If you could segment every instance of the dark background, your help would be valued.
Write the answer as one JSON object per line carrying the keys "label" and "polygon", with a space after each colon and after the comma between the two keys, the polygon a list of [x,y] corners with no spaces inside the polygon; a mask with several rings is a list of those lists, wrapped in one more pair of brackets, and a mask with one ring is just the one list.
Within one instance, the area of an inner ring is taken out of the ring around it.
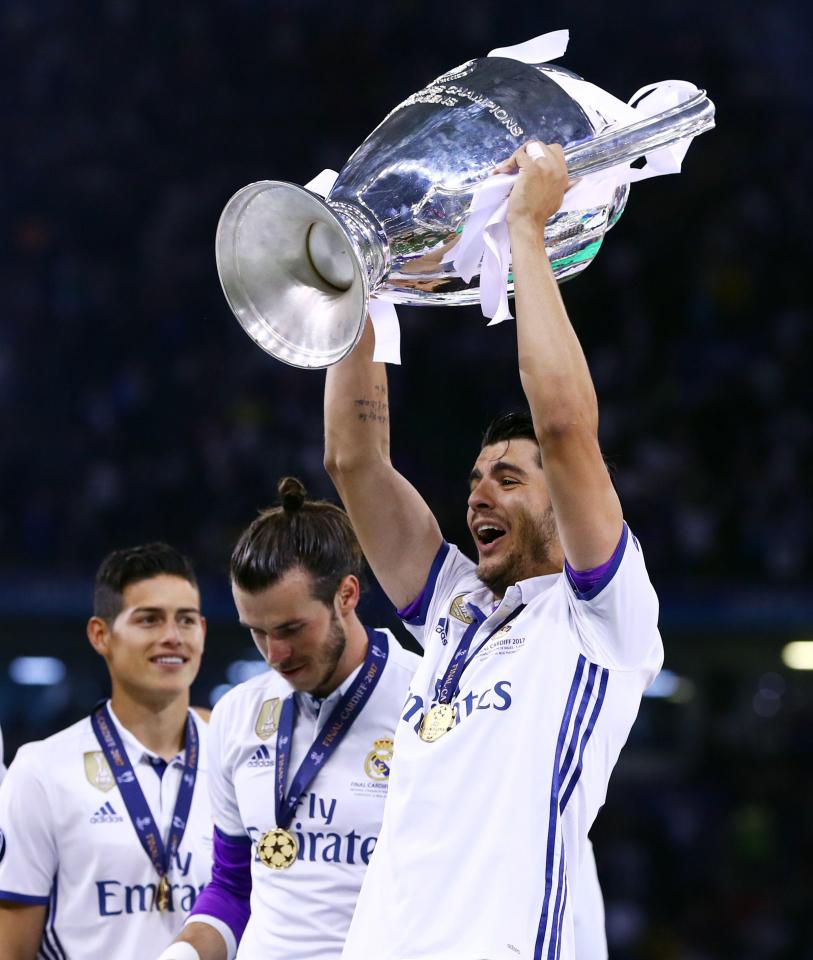
{"label": "dark background", "polygon": [[[315,495],[333,496],[322,466],[322,374],[288,369],[256,348],[232,319],[214,267],[214,232],[221,209],[234,191],[254,179],[307,181],[324,167],[338,168],[391,107],[446,69],[491,49],[569,26],[572,42],[561,63],[625,99],[646,82],[679,77],[707,88],[718,109],[717,129],[694,142],[681,175],[634,185],[627,210],[594,263],[563,294],[589,359],[601,406],[603,447],[617,466],[620,493],[661,597],[666,666],[677,676],[671,696],[647,699],[593,832],[614,960],[812,959],[811,674],[788,671],[780,656],[786,641],[813,638],[811,483],[811,150],[813,141],[811,12],[801,0],[755,3],[659,2],[648,7],[587,0],[559,13],[537,4],[469,3],[186,2],[3,0],[0,11],[0,716],[10,758],[20,742],[47,735],[84,714],[105,688],[105,672],[83,639],[95,565],[113,547],[162,537],[190,552],[202,576],[211,637],[195,698],[204,704],[257,658],[235,624],[224,573],[231,543],[257,509],[272,502],[279,475],[297,473]],[[477,309],[402,309],[403,367],[391,369],[394,463],[423,491],[449,538],[466,546],[465,480],[491,415],[521,403],[513,331],[507,324],[489,330]],[[12,681],[14,657],[57,656],[68,669],[59,683],[31,686]],[[389,622],[390,611],[373,587],[366,611],[370,622]]]}

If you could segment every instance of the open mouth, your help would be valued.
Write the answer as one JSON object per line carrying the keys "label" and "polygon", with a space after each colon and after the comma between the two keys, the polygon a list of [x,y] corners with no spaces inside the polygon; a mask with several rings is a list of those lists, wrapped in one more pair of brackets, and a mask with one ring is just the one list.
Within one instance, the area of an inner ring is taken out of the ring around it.
{"label": "open mouth", "polygon": [[189,659],[178,655],[163,655],[150,658],[150,661],[159,665],[166,666],[181,666],[187,662]]}
{"label": "open mouth", "polygon": [[477,542],[483,546],[489,546],[505,535],[506,532],[504,528],[492,522],[484,522],[475,526],[474,531]]}

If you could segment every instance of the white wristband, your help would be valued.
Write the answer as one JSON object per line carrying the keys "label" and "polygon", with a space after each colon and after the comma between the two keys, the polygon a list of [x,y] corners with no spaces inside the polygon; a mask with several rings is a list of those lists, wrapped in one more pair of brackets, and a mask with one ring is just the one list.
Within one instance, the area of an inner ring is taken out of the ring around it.
{"label": "white wristband", "polygon": [[156,960],[200,960],[200,954],[191,943],[185,942],[177,942],[170,945]]}

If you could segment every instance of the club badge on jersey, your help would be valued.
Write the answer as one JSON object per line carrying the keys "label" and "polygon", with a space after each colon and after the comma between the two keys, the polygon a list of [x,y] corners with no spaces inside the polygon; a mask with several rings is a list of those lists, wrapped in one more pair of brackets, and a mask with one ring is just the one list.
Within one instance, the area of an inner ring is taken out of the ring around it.
{"label": "club badge on jersey", "polygon": [[277,730],[279,726],[281,707],[281,700],[277,697],[264,701],[258,715],[255,726],[255,731],[258,737],[263,741],[269,739]]}
{"label": "club badge on jersey", "polygon": [[299,850],[296,837],[287,829],[293,819],[299,801],[315,778],[319,770],[330,758],[370,698],[384,670],[389,652],[387,636],[368,629],[368,651],[359,673],[334,708],[295,774],[286,797],[286,783],[292,747],[296,705],[293,692],[284,700],[279,713],[276,753],[275,813],[276,826],[262,835],[258,843],[257,852],[260,862],[273,870],[287,870],[296,862]]}
{"label": "club badge on jersey", "polygon": [[453,599],[450,605],[449,614],[453,617],[467,624],[474,623],[474,618],[469,611],[465,602],[465,594],[461,594]]}
{"label": "club badge on jersey", "polygon": [[102,750],[98,751],[88,751],[84,753],[84,766],[86,778],[91,785],[104,793],[114,788],[116,783]]}
{"label": "club badge on jersey", "polygon": [[374,740],[373,749],[366,757],[364,767],[369,779],[376,781],[388,781],[394,748],[394,741],[388,737]]}

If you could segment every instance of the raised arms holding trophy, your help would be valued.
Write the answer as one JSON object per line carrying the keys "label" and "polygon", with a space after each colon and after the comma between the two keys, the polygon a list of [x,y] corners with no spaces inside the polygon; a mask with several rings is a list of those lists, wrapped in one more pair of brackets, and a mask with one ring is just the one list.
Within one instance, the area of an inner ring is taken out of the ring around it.
{"label": "raised arms holding trophy", "polygon": [[442,74],[394,108],[357,149],[338,174],[326,170],[306,187],[280,181],[260,181],[240,189],[226,205],[218,226],[216,248],[218,269],[224,293],[238,321],[257,344],[288,364],[309,368],[329,366],[348,354],[358,342],[371,301],[450,306],[479,303],[493,323],[510,317],[508,298],[513,292],[509,235],[505,218],[513,175],[491,176],[494,167],[531,139],[562,145],[570,178],[579,181],[550,213],[545,238],[554,274],[559,281],[576,276],[590,264],[624,209],[632,182],[677,171],[693,137],[714,126],[714,106],[704,92],[688,82],[669,80],[642,88],[626,103],[554,63],[566,50],[569,32],[562,30],[469,61]]}
{"label": "raised arms holding trophy", "polygon": [[478,552],[477,566],[444,540],[428,505],[390,463],[386,378],[383,364],[374,364],[369,326],[355,352],[328,371],[325,396],[326,462],[375,575],[425,649],[395,734],[395,761],[384,826],[362,890],[343,960],[407,960],[426,956],[446,960],[508,960],[577,955],[573,919],[588,830],[604,798],[610,773],[633,722],[643,691],[661,667],[662,648],[657,629],[657,600],[646,573],[639,544],[627,528],[599,449],[597,402],[586,361],[562,303],[544,242],[544,226],[561,203],[568,179],[561,147],[533,142],[521,147],[497,172],[517,174],[506,214],[513,258],[520,376],[531,414],[498,417],[488,429],[470,475],[468,524]]}

